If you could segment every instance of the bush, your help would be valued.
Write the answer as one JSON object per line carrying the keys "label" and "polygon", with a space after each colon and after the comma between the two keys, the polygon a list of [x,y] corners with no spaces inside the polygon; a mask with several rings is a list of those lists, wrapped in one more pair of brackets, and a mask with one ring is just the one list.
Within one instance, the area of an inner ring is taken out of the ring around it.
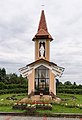
{"label": "bush", "polygon": [[27,90],[22,88],[16,88],[14,89],[6,89],[0,90],[0,94],[4,94],[17,93],[27,93]]}
{"label": "bush", "polygon": [[73,89],[63,88],[61,89],[57,88],[57,93],[61,93],[74,94],[82,94],[82,89]]}

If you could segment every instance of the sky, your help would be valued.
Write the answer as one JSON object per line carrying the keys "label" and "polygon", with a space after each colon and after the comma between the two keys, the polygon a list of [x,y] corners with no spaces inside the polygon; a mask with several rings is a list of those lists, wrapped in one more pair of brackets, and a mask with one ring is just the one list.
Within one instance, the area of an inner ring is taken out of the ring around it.
{"label": "sky", "polygon": [[62,77],[58,79],[62,82],[68,81],[75,82],[78,84],[82,84],[82,0],[29,0],[0,0],[0,68],[6,68],[8,74],[9,73],[15,73],[19,74],[19,73],[18,69],[25,66],[31,62],[33,62],[35,59],[34,47],[34,43],[32,40],[37,31],[41,13],[41,10],[44,9],[47,23],[48,30],[54,39],[51,43],[50,48],[50,60],[58,65],[65,68],[65,70],[62,76]]}

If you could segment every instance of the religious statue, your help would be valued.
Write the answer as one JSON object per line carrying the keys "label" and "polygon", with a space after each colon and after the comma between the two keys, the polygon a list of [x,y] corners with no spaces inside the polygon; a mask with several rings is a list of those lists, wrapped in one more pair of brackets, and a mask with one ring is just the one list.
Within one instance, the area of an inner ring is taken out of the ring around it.
{"label": "religious statue", "polygon": [[40,54],[42,58],[44,56],[44,52],[45,50],[43,44],[41,44],[40,50]]}

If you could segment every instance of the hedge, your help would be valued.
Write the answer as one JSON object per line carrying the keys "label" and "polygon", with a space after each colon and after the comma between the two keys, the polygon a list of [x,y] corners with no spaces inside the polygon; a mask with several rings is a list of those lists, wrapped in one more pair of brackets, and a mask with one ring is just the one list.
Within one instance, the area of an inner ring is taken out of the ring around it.
{"label": "hedge", "polygon": [[17,93],[27,93],[27,89],[17,88],[13,89],[8,89],[0,90],[0,94],[4,94]]}
{"label": "hedge", "polygon": [[70,89],[66,88],[68,89],[57,89],[57,93],[61,93],[74,94],[82,94],[82,89]]}

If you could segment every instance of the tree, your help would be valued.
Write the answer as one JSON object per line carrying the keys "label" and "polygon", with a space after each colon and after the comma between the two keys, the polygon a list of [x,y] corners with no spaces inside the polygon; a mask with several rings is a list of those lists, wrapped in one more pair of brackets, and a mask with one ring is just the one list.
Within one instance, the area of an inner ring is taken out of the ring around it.
{"label": "tree", "polygon": [[15,84],[17,81],[18,76],[14,73],[9,73],[11,74],[7,74],[6,77],[5,83],[11,84],[11,83]]}
{"label": "tree", "polygon": [[59,80],[57,78],[56,80],[56,86],[60,85],[59,84]]}
{"label": "tree", "polygon": [[76,85],[76,82],[74,82],[73,85]]}
{"label": "tree", "polygon": [[63,84],[66,85],[72,85],[70,81],[67,81]]}
{"label": "tree", "polygon": [[5,68],[2,68],[1,73],[3,78],[4,77],[6,76],[6,72]]}
{"label": "tree", "polygon": [[6,77],[6,72],[5,68],[1,68],[3,69],[0,69],[0,81],[4,82]]}
{"label": "tree", "polygon": [[63,86],[63,83],[61,82],[58,83],[60,84],[58,85]]}
{"label": "tree", "polygon": [[0,82],[0,88],[2,91],[5,87],[5,84],[2,82]]}
{"label": "tree", "polygon": [[1,67],[0,69],[0,82],[1,80]]}

